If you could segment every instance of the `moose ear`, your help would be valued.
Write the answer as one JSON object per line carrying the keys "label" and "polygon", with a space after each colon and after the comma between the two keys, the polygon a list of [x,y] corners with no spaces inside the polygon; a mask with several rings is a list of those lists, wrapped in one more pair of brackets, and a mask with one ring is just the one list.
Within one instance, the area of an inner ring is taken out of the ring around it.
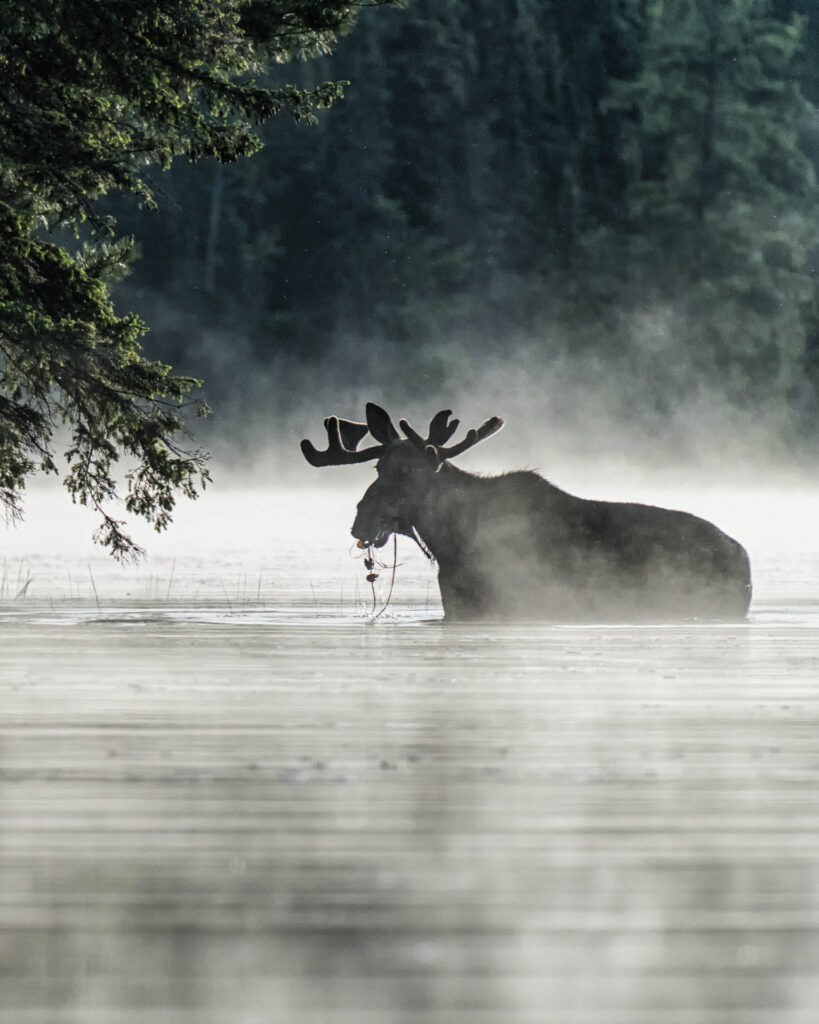
{"label": "moose ear", "polygon": [[[349,451],[355,451],[358,445],[364,437],[369,431],[367,424],[343,419],[339,419],[338,422],[341,441],[344,448]],[[325,419],[325,429],[328,425],[328,421]]]}
{"label": "moose ear", "polygon": [[399,435],[386,411],[374,403],[368,402],[366,406],[366,418],[369,431],[377,441],[384,445],[390,444],[399,439]]}
{"label": "moose ear", "polygon": [[424,454],[428,461],[437,473],[441,468],[443,462],[436,447],[430,444],[427,444],[424,449]]}

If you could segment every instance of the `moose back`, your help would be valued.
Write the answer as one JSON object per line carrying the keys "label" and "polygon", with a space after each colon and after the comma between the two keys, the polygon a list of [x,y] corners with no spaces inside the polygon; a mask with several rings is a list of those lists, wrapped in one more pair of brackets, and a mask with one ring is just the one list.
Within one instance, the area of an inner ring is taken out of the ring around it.
{"label": "moose back", "polygon": [[[491,417],[457,444],[447,446],[459,424],[446,409],[432,418],[425,439],[404,420],[399,420],[401,435],[381,407],[367,403],[365,424],[330,416],[324,421],[328,436],[328,449],[319,452],[308,439],[301,442],[302,453],[313,466],[346,465],[377,459],[377,477],[360,500],[352,532],[362,546],[382,547],[393,532],[411,536],[436,563],[445,619],[496,617],[576,622],[611,621],[737,620],[745,617],[751,597],[750,565],[745,548],[710,523],[689,513],[640,504],[589,500],[566,493],[529,470],[487,478],[459,470],[450,460],[503,427],[499,417]],[[376,443],[361,450],[358,446],[369,432]]]}

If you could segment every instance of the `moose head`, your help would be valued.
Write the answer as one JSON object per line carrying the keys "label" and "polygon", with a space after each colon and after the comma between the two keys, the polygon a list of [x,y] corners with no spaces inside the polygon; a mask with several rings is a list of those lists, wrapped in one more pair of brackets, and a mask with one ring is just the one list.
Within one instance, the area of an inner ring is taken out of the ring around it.
{"label": "moose head", "polygon": [[[501,429],[504,421],[497,417],[488,418],[479,428],[469,430],[463,440],[453,445],[447,446],[459,426],[459,420],[451,418],[451,410],[443,410],[432,417],[425,439],[403,418],[399,422],[403,438],[385,410],[373,403],[366,403],[366,424],[331,416],[324,421],[328,437],[328,449],[319,452],[307,438],[301,442],[301,450],[312,466],[348,465],[376,459],[378,476],[362,497],[351,533],[364,546],[382,547],[392,533],[400,533],[417,539],[417,529],[434,497],[433,478],[446,463]],[[358,450],[358,445],[369,432],[378,444]]]}

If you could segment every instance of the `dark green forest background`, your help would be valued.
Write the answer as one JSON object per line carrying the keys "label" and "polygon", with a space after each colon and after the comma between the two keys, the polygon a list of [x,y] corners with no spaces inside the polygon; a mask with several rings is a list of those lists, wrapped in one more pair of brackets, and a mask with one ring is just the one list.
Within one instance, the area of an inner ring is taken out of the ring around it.
{"label": "dark green forest background", "polygon": [[[160,211],[141,211],[132,199],[109,200],[121,231],[135,235],[143,256],[116,295],[122,309],[135,309],[152,328],[144,343],[148,355],[206,379],[205,395],[217,412],[216,421],[240,437],[250,409],[262,409],[268,422],[335,395],[404,396],[421,408],[427,395],[466,394],[506,367],[536,390],[560,379],[569,406],[588,388],[598,387],[612,416],[653,425],[706,394],[713,401],[766,417],[796,446],[819,427],[819,118],[819,9],[813,0],[413,0],[402,9],[366,10],[332,57],[281,67],[271,84],[316,85],[328,79],[346,80],[345,97],[311,126],[275,119],[262,130],[266,148],[247,161],[191,166],[178,159],[169,172],[153,171]],[[509,416],[517,398],[487,409],[477,393],[476,407]],[[317,411],[357,414],[347,406]]]}

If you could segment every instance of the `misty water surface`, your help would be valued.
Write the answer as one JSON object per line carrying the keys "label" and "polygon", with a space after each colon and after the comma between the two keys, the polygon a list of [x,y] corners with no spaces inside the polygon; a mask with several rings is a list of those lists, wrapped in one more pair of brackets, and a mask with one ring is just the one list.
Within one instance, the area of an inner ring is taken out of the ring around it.
{"label": "misty water surface", "polygon": [[[401,541],[393,600],[375,623],[370,620],[372,598],[348,533],[358,490],[216,492],[182,509],[168,537],[143,536],[152,558],[139,569],[122,570],[89,546],[92,521],[58,497],[32,496],[27,527],[5,535],[0,616],[0,800],[0,1019],[5,1024],[217,1024],[397,1022],[814,1023],[819,999],[818,732],[819,546],[813,536],[819,496],[794,492],[606,493],[608,497],[648,498],[708,516],[749,546],[756,593],[747,624],[658,626],[442,625],[433,570],[410,542]],[[391,575],[384,571],[378,611]]]}

